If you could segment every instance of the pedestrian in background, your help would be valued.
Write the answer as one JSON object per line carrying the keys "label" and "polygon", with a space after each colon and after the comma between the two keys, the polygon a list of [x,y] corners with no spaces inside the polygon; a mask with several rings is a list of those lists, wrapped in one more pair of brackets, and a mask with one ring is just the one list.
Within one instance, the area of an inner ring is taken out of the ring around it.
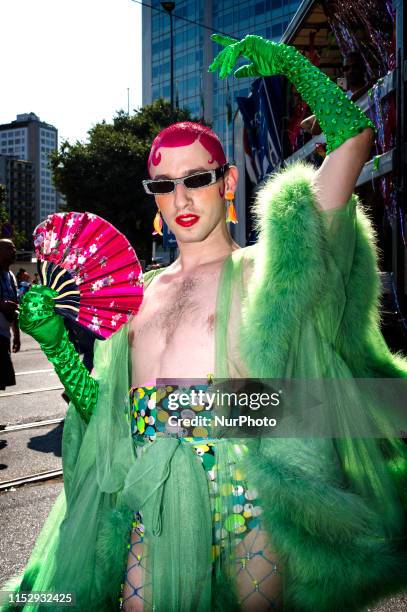
{"label": "pedestrian in background", "polygon": [[7,386],[16,385],[14,369],[11,359],[11,329],[13,332],[13,338],[12,351],[17,353],[20,349],[20,334],[17,322],[16,313],[18,305],[18,291],[16,278],[9,268],[15,259],[16,253],[16,249],[14,243],[9,239],[2,238],[0,241],[0,390],[4,390]]}
{"label": "pedestrian in background", "polygon": [[26,271],[24,268],[20,268],[17,273],[15,279],[16,277],[17,284],[17,286],[19,289],[24,273],[25,275]]}
{"label": "pedestrian in background", "polygon": [[21,277],[20,283],[18,283],[18,296],[19,300],[21,299],[26,292],[30,289],[31,285],[31,279],[30,275],[26,272],[24,272]]}

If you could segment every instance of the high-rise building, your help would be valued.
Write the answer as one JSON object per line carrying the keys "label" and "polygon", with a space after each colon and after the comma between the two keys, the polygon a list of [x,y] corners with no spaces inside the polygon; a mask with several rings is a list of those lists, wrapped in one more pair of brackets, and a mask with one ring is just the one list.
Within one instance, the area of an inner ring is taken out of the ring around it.
{"label": "high-rise building", "polygon": [[11,224],[20,232],[25,234],[26,240],[23,249],[29,251],[32,247],[32,233],[35,226],[35,174],[33,162],[29,162],[18,158],[18,156],[4,155],[0,154],[0,184],[5,185],[5,204]]}
{"label": "high-rise building", "polygon": [[[248,34],[256,34],[278,42],[297,9],[301,0],[243,0],[236,2],[236,0],[177,0],[173,12],[174,84],[174,103],[189,108],[194,116],[202,116],[211,123],[227,148],[230,137],[230,112],[235,109],[234,97],[248,95],[251,79],[230,79],[222,81],[216,76],[207,72],[207,68],[220,47],[211,41],[210,35],[215,32],[225,33],[239,39]],[[170,21],[169,16],[162,7],[160,1],[151,0],[151,8],[143,4],[143,104],[148,104],[159,97],[170,99]]]}
{"label": "high-rise building", "polygon": [[26,114],[19,114],[15,120],[7,124],[0,125],[0,154],[14,157],[33,163],[35,175],[35,200],[34,221],[36,225],[49,214],[56,212],[58,208],[58,194],[52,183],[52,174],[49,164],[49,154],[58,148],[58,133],[55,127],[42,121],[34,112]]}

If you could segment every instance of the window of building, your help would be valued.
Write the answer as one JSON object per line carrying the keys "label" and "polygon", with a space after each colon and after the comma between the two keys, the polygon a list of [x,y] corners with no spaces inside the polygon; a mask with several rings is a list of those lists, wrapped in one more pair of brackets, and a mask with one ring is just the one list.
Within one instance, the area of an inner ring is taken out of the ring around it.
{"label": "window of building", "polygon": [[250,11],[249,7],[246,7],[239,10],[239,21],[241,22],[245,22],[249,20],[250,12]]}
{"label": "window of building", "polygon": [[259,2],[255,5],[254,10],[255,16],[261,15],[264,14],[265,8],[265,4],[263,0],[262,2]]}
{"label": "window of building", "polygon": [[226,28],[230,27],[232,25],[233,21],[233,13],[231,12],[227,12],[229,13],[224,14],[223,21],[223,27]]}
{"label": "window of building", "polygon": [[279,36],[281,36],[282,32],[282,24],[280,23],[273,25],[271,29],[271,33],[273,38]]}

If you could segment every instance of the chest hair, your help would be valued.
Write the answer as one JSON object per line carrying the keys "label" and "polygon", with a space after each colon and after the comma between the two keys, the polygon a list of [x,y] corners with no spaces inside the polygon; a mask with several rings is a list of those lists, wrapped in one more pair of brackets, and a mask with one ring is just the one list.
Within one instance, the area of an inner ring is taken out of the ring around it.
{"label": "chest hair", "polygon": [[171,293],[167,302],[162,305],[158,314],[155,318],[155,325],[163,334],[163,338],[166,344],[169,343],[177,328],[184,323],[194,324],[197,320],[200,308],[198,299],[196,295],[199,284],[199,280],[193,277],[189,277],[182,280]]}

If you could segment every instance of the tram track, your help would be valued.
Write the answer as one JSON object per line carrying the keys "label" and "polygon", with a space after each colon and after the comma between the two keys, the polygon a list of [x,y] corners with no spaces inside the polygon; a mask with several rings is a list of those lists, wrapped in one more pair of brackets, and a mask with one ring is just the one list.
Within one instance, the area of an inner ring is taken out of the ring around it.
{"label": "tram track", "polygon": [[5,481],[0,481],[0,492],[4,492],[29,484],[38,484],[43,482],[61,477],[63,473],[62,469],[55,469],[53,470],[45,471],[30,475]]}
{"label": "tram track", "polygon": [[[53,469],[51,470],[43,471],[3,481],[0,481],[0,493],[5,492],[30,484],[40,484],[50,480],[56,479],[62,477],[63,473],[62,469]],[[0,425],[0,432],[1,434],[21,431],[29,429],[45,427],[49,427],[53,425],[58,425],[64,422],[64,417],[60,418],[57,418],[18,424],[4,425]]]}
{"label": "tram track", "polygon": [[64,417],[60,417],[62,418],[48,419],[49,420],[35,421],[30,423],[26,423],[7,425],[0,425],[0,432],[4,433],[5,432],[21,431],[22,430],[41,427],[44,427],[64,422]]}

